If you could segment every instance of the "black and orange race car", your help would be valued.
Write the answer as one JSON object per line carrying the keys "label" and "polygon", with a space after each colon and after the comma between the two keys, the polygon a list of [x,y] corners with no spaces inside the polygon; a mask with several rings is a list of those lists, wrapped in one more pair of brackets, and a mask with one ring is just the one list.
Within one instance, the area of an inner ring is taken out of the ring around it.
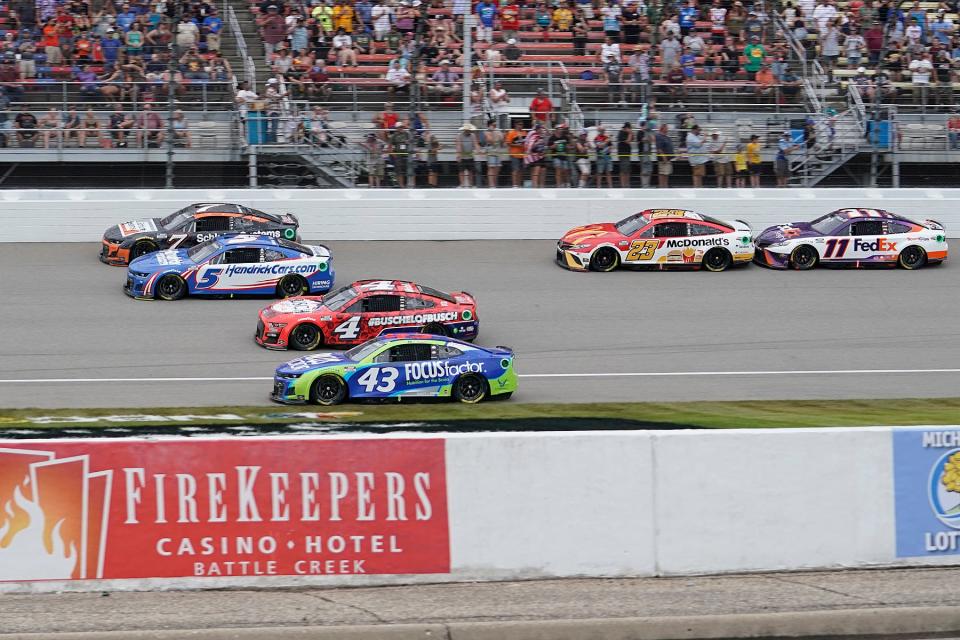
{"label": "black and orange race car", "polygon": [[136,220],[110,227],[104,234],[99,259],[106,264],[121,266],[127,265],[137,257],[160,250],[188,248],[226,234],[263,235],[295,241],[299,240],[298,232],[299,222],[293,214],[270,214],[238,204],[218,203],[195,203],[165,217]]}

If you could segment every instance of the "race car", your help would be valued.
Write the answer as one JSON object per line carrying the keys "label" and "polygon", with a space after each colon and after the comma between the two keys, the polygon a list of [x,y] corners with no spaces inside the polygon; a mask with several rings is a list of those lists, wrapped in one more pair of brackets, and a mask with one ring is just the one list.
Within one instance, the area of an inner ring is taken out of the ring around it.
{"label": "race car", "polygon": [[508,399],[517,387],[517,377],[513,367],[514,353],[507,347],[482,348],[463,341],[441,336],[413,333],[399,333],[366,342],[346,352],[330,352],[307,355],[285,363],[276,369],[271,399],[284,404],[303,404],[311,402],[323,405],[334,405],[350,400],[386,398],[451,398],[466,403],[477,403],[489,397]]}
{"label": "race car", "polygon": [[329,291],[335,281],[329,248],[319,245],[308,246],[271,236],[238,235],[220,237],[192,248],[155,252],[136,259],[129,265],[124,291],[133,298],[146,299],[177,300],[187,295],[275,295],[279,297],[289,297]]}
{"label": "race car", "polygon": [[849,208],[836,210],[810,222],[797,222],[770,227],[757,236],[755,262],[772,268],[806,270],[821,264],[832,264],[858,266],[866,264],[897,264],[906,269],[915,269],[927,264],[939,263],[947,259],[947,244],[943,225],[931,219],[917,222],[890,212],[877,209]]}
{"label": "race car", "polygon": [[385,332],[403,330],[450,336],[469,341],[477,337],[479,326],[475,299],[467,292],[446,293],[411,282],[388,280],[360,280],[330,293],[322,298],[294,298],[274,303],[260,311],[255,339],[258,344],[271,349],[313,350],[321,345],[344,346],[360,344]]}
{"label": "race car", "polygon": [[575,228],[566,233],[558,243],[556,251],[556,261],[561,266],[574,271],[612,271],[621,266],[654,267],[701,267],[710,271],[722,271],[734,264],[749,262],[753,258],[754,250],[749,225],[741,220],[721,221],[692,211],[675,209],[650,209],[627,217],[615,223],[592,224]]}
{"label": "race car", "polygon": [[104,233],[99,259],[106,264],[122,266],[142,255],[164,249],[175,249],[188,248],[228,233],[263,235],[297,241],[299,224],[296,217],[288,213],[278,215],[265,213],[242,205],[221,203],[197,203],[188,206],[163,218],[144,219],[127,222],[111,227]]}

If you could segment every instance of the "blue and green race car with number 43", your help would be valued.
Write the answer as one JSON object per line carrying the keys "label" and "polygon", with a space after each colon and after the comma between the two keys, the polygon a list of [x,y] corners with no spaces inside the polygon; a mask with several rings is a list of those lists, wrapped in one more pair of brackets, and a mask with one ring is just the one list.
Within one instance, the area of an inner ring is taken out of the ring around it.
{"label": "blue and green race car with number 43", "polygon": [[451,338],[429,334],[397,333],[366,342],[346,352],[322,353],[306,356],[287,362],[276,369],[271,400],[287,404],[316,403],[322,405],[333,405],[354,399],[452,398],[465,403],[476,403],[488,398],[506,399],[510,397],[517,387],[513,350],[505,347],[484,348]]}

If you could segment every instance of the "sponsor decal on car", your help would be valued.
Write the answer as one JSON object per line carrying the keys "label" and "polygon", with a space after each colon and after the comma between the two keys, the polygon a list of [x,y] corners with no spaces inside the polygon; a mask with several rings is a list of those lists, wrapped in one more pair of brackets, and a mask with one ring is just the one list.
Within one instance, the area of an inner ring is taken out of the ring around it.
{"label": "sponsor decal on car", "polygon": [[729,245],[729,239],[724,237],[711,237],[707,238],[691,238],[671,240],[666,240],[666,247],[671,248],[694,247],[701,247],[724,246]]}
{"label": "sponsor decal on car", "polygon": [[229,265],[226,269],[225,276],[253,274],[262,275],[268,274],[272,275],[312,273],[315,271],[325,271],[327,267],[326,263],[321,263],[317,264],[309,264],[291,265],[277,264],[257,266]]}
{"label": "sponsor decal on car", "polygon": [[[458,312],[454,311],[442,312],[381,317],[374,317],[369,319],[368,323],[370,327],[383,326],[388,326],[404,324],[426,324],[434,322],[444,322],[456,320],[458,316]],[[470,319],[466,316],[465,319]]]}
{"label": "sponsor decal on car", "polygon": [[418,381],[427,379],[432,380],[446,378],[450,378],[467,373],[484,373],[483,363],[467,362],[459,364],[452,364],[447,362],[425,361],[409,363],[404,365],[404,373],[408,382]]}
{"label": "sponsor decal on car", "polygon": [[167,266],[172,265],[178,265],[182,264],[182,260],[176,251],[164,251],[156,253],[156,259],[158,264]]}
{"label": "sponsor decal on car", "polygon": [[322,307],[322,302],[314,300],[286,300],[276,303],[271,306],[272,310],[278,313],[309,313],[317,310]]}
{"label": "sponsor decal on car", "polygon": [[868,242],[855,238],[854,241],[854,250],[859,251],[871,251],[875,252],[896,251],[896,243],[891,242],[885,238],[878,238],[877,240]]}
{"label": "sponsor decal on car", "polygon": [[120,234],[124,237],[140,233],[153,232],[157,230],[155,222],[149,218],[145,220],[136,220],[123,223],[119,225]]}

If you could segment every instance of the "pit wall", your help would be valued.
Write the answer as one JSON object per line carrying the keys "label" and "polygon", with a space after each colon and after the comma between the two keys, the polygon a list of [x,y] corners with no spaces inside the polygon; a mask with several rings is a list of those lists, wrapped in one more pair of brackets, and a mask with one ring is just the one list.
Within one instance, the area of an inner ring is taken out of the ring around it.
{"label": "pit wall", "polygon": [[930,218],[943,222],[950,238],[960,233],[960,189],[672,189],[668,190],[544,189],[414,189],[244,190],[240,189],[180,190],[10,190],[0,192],[0,242],[98,242],[106,228],[129,219],[164,216],[192,202],[236,202],[271,212],[292,212],[300,218],[302,237],[312,240],[436,240],[557,239],[571,227],[594,222],[612,221],[647,208],[687,208],[725,219],[742,218],[757,231],[772,225],[811,219],[838,208],[861,207],[888,209],[917,219]]}
{"label": "pit wall", "polygon": [[[960,486],[943,465],[955,455],[960,465],[960,427],[835,429],[365,436],[326,438],[268,438],[0,441],[0,503],[13,499],[14,511],[32,513],[34,527],[22,524],[0,553],[0,591],[21,591],[361,585],[540,578],[646,576],[957,563],[956,507]],[[223,538],[232,546],[237,538],[272,539],[275,547],[241,552],[217,548]],[[55,550],[82,548],[82,561],[64,563]],[[214,553],[203,554],[204,537],[213,541]],[[316,474],[304,499],[304,475]],[[12,489],[25,474],[31,488]],[[191,548],[181,555],[184,538]]]}

